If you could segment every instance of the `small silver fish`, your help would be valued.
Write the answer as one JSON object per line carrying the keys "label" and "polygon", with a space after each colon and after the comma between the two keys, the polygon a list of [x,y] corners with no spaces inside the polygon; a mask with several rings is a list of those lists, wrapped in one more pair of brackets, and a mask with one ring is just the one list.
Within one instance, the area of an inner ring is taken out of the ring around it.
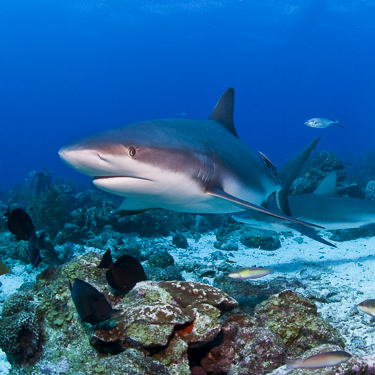
{"label": "small silver fish", "polygon": [[311,356],[303,360],[302,359],[290,360],[286,360],[286,365],[288,369],[315,369],[333,366],[336,366],[346,361],[351,358],[351,354],[343,351],[329,351],[331,352],[326,352],[319,354]]}
{"label": "small silver fish", "polygon": [[370,299],[364,301],[359,304],[358,303],[358,308],[365,313],[375,318],[375,299]]}
{"label": "small silver fish", "polygon": [[334,121],[326,117],[322,117],[314,118],[311,119],[306,121],[305,124],[306,125],[313,128],[326,128],[331,125],[335,123],[339,125],[342,129],[344,127],[338,122],[345,116],[341,116],[337,121]]}
{"label": "small silver fish", "polygon": [[236,279],[254,279],[263,277],[274,272],[273,268],[265,268],[251,267],[247,267],[249,268],[244,268],[236,270],[228,275],[230,277]]}

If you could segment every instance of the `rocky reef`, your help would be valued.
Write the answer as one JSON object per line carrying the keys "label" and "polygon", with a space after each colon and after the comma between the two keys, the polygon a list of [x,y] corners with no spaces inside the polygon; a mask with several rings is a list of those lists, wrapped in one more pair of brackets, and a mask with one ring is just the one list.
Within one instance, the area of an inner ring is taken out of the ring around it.
{"label": "rocky reef", "polygon": [[[319,289],[310,286],[320,278],[310,269],[300,269],[301,278],[277,276],[269,280],[249,282],[228,278],[227,274],[237,267],[234,254],[245,249],[253,265],[257,267],[256,252],[260,251],[275,259],[286,235],[280,236],[275,232],[251,229],[235,221],[228,215],[195,215],[156,210],[125,216],[116,210],[118,204],[103,193],[93,189],[80,191],[73,183],[53,178],[48,170],[31,173],[26,186],[18,186],[2,196],[0,207],[5,212],[8,206],[25,208],[31,214],[37,230],[46,230],[48,248],[42,252],[43,261],[33,273],[39,273],[34,284],[28,283],[4,301],[0,323],[0,345],[12,366],[10,374],[163,374],[200,375],[305,374],[304,370],[285,370],[286,358],[303,358],[323,350],[355,350],[355,338],[347,346],[337,329],[343,329],[339,322],[331,325],[319,316],[315,302],[329,304],[338,302],[342,293],[331,286]],[[307,163],[301,177],[293,184],[292,194],[311,193],[324,176],[332,170],[339,171],[339,191],[349,196],[374,200],[375,182],[369,179],[365,184],[345,180],[344,165],[333,152],[319,152]],[[142,262],[148,280],[139,283],[126,295],[118,294],[107,285],[104,269],[97,269],[103,253],[109,248],[115,260],[127,253]],[[69,286],[76,278],[86,281],[101,292],[117,312],[112,318],[93,326],[80,320],[72,300]],[[6,220],[0,220],[0,255],[8,264],[17,266],[29,263],[24,249],[26,244],[8,232]],[[354,357],[335,369],[315,370],[321,374],[375,374],[375,357]],[[344,241],[375,235],[375,226],[363,228],[331,231],[331,240]],[[209,237],[214,238],[210,246],[215,247],[198,259],[193,256],[194,244],[201,241],[204,245]],[[293,237],[297,244],[303,243],[303,237]],[[367,344],[362,340],[361,348]]]}
{"label": "rocky reef", "polygon": [[[344,341],[338,332],[319,316],[314,303],[290,290],[286,290],[273,294],[282,284],[281,279],[274,283],[264,300],[255,302],[253,309],[245,312],[234,298],[215,287],[202,283],[187,281],[141,281],[125,296],[118,294],[109,287],[105,278],[105,270],[97,268],[103,256],[96,252],[91,252],[73,259],[61,266],[47,268],[37,276],[36,283],[12,295],[5,301],[0,326],[0,345],[12,365],[11,374],[136,374],[140,375],[157,374],[189,375],[240,374],[256,375],[267,374],[284,366],[287,357],[300,357],[323,345],[343,349]],[[87,281],[102,293],[117,312],[112,318],[93,326],[80,320],[71,297],[69,286],[77,278]],[[365,374],[369,365],[364,359],[352,359],[362,371],[344,372],[349,374]],[[236,288],[231,288],[223,276],[216,281],[231,294]]]}
{"label": "rocky reef", "polygon": [[309,157],[309,158],[302,168],[300,173],[300,177],[295,180],[291,187],[291,195],[307,194],[312,193],[328,173],[332,171],[336,171],[338,184],[341,186],[346,176],[344,166],[342,162],[334,152],[330,151],[320,151]]}
{"label": "rocky reef", "polygon": [[0,321],[0,345],[3,351],[7,353],[9,362],[18,365],[26,364],[36,360],[41,350],[43,338],[43,332],[42,325],[35,313],[34,297],[32,293],[21,291],[10,296],[4,303],[2,311],[2,318]]}
{"label": "rocky reef", "polygon": [[[32,290],[18,292],[9,297],[4,304],[3,317],[0,323],[0,345],[13,365],[13,372],[24,371],[38,373],[47,373],[47,368],[57,367],[62,364],[68,369],[63,373],[80,374],[100,374],[119,373],[131,367],[140,360],[137,372],[125,372],[140,374],[152,373],[171,374],[190,374],[188,355],[189,348],[199,348],[214,340],[220,332],[222,326],[220,317],[237,305],[236,301],[218,289],[205,284],[181,281],[165,282],[148,281],[139,283],[124,297],[113,292],[106,282],[104,270],[97,268],[102,255],[92,252],[74,259],[62,266],[49,268],[39,274]],[[70,295],[69,285],[77,277],[90,283],[103,293],[109,302],[118,312],[113,318],[94,326],[82,322],[78,316]],[[141,370],[143,362],[145,369]],[[121,362],[121,366],[115,367]]]}

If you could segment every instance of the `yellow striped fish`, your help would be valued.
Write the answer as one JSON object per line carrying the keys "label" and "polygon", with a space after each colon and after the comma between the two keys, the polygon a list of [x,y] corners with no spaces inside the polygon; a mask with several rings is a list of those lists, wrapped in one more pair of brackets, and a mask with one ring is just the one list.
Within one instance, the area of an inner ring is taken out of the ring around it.
{"label": "yellow striped fish", "polygon": [[244,268],[236,270],[228,275],[230,277],[236,279],[254,279],[263,277],[274,272],[273,268],[265,268],[251,267],[247,267],[249,268]]}

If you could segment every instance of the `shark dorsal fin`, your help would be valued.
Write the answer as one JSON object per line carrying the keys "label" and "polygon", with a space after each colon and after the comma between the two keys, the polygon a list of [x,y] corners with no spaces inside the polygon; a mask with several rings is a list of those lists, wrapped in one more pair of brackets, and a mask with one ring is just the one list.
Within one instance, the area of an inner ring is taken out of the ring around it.
{"label": "shark dorsal fin", "polygon": [[336,171],[332,171],[325,177],[317,187],[314,192],[313,194],[323,195],[336,196],[340,196],[336,186],[337,182],[337,175]]}
{"label": "shark dorsal fin", "polygon": [[277,177],[281,180],[282,184],[282,188],[276,192],[275,196],[276,200],[277,208],[286,215],[291,216],[287,195],[290,187],[297,176],[303,164],[304,164],[311,152],[315,147],[320,138],[320,137],[315,139],[307,146],[284,165],[279,171]]}
{"label": "shark dorsal fin", "polygon": [[223,93],[216,105],[214,109],[209,117],[209,120],[214,120],[222,125],[235,136],[238,137],[237,133],[234,126],[233,119],[234,97],[234,90],[231,86]]}

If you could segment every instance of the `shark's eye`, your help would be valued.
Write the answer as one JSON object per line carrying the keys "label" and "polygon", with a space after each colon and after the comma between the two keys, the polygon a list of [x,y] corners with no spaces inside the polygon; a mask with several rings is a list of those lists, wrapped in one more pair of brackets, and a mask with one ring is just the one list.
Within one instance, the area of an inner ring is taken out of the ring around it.
{"label": "shark's eye", "polygon": [[134,157],[136,154],[136,149],[133,147],[131,147],[128,149],[128,153],[130,157]]}

